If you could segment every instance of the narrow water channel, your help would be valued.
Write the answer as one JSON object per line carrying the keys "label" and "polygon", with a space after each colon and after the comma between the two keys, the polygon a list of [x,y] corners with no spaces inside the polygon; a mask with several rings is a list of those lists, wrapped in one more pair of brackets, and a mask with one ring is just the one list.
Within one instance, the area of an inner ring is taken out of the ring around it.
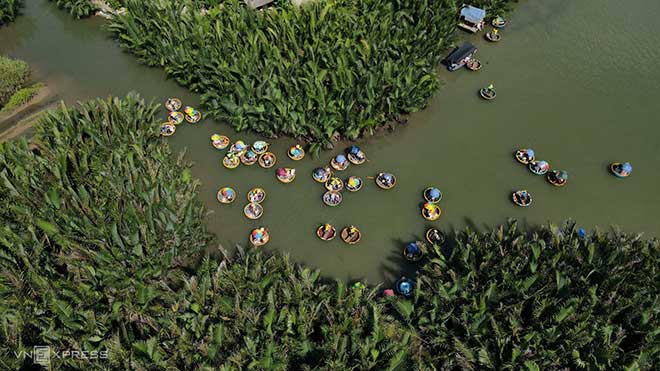
{"label": "narrow water channel", "polygon": [[[514,216],[529,225],[572,218],[587,229],[617,225],[630,232],[644,232],[646,237],[660,237],[660,121],[660,67],[660,46],[656,26],[660,2],[649,0],[616,1],[612,0],[520,1],[499,44],[489,44],[478,36],[461,35],[479,46],[478,56],[484,64],[481,71],[440,72],[445,84],[426,110],[412,115],[408,124],[392,133],[357,142],[371,160],[365,165],[351,167],[341,176],[357,175],[368,181],[359,193],[344,193],[344,203],[333,209],[321,204],[322,186],[312,180],[311,172],[345,147],[295,163],[285,157],[286,148],[295,143],[290,139],[280,139],[271,144],[281,166],[297,167],[298,178],[291,184],[278,183],[273,172],[255,166],[228,170],[221,166],[222,153],[211,148],[209,137],[215,132],[250,142],[259,138],[251,133],[236,134],[225,124],[206,120],[196,126],[182,126],[170,140],[176,151],[185,149],[195,165],[193,172],[202,182],[200,197],[211,211],[208,226],[225,248],[246,243],[250,229],[263,225],[271,231],[271,242],[266,248],[289,252],[294,260],[321,268],[325,274],[347,279],[365,278],[374,283],[394,277],[407,268],[400,257],[404,242],[420,238],[430,224],[446,231],[470,225],[483,230]],[[162,101],[168,96],[179,96],[187,104],[198,104],[194,96],[168,79],[162,71],[142,66],[131,56],[122,52],[101,28],[102,19],[75,21],[46,0],[30,0],[18,21],[0,30],[0,52],[24,59],[35,67],[35,79],[47,82],[67,104],[79,100],[138,91],[144,98]],[[511,154],[517,147],[531,147],[554,168],[565,169],[571,175],[567,186],[557,189],[516,163]],[[349,247],[338,241],[322,242],[315,237],[316,226],[327,221],[339,228],[354,223],[365,235],[359,244]],[[431,184],[443,190],[442,217],[434,223],[425,222],[420,215],[421,191]],[[241,214],[247,191],[256,185],[266,189],[265,214],[259,221],[249,221]],[[399,180],[396,189],[388,191],[379,190],[369,178],[380,171],[393,172]],[[633,176],[623,181],[608,174],[607,165],[614,161],[630,161],[634,166]],[[238,189],[240,199],[228,206],[220,206],[215,199],[216,190],[224,185]],[[534,205],[525,210],[510,203],[511,190],[526,189],[534,195]],[[477,94],[478,89],[493,82],[499,97],[493,102],[482,101]]]}

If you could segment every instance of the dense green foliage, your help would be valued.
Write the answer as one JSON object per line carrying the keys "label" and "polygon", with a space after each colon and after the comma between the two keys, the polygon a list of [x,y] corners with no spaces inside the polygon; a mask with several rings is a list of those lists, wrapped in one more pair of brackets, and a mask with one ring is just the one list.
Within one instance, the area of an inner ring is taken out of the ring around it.
{"label": "dense green foliage", "polygon": [[14,20],[18,16],[19,9],[22,5],[22,0],[0,0],[0,26],[1,26]]}
{"label": "dense green foliage", "polygon": [[[453,37],[462,0],[316,0],[299,7],[283,1],[267,12],[251,10],[241,0],[229,0],[202,13],[200,6],[208,6],[212,2],[126,0],[127,14],[114,17],[110,28],[121,44],[149,65],[162,67],[181,84],[200,94],[208,115],[229,121],[237,130],[251,129],[267,135],[285,134],[318,142],[328,141],[340,134],[349,138],[371,133],[376,127],[405,113],[420,110],[439,86],[436,69]],[[508,4],[507,0],[481,1],[475,3],[488,7],[491,15],[501,11]]]}
{"label": "dense green foliage", "polygon": [[514,223],[484,235],[468,231],[459,237],[450,252],[436,249],[418,277],[418,289],[413,303],[397,303],[396,307],[416,334],[414,338],[416,357],[422,364],[433,365],[438,369],[483,370],[487,369],[505,370],[647,370],[656,369],[660,362],[660,246],[659,241],[643,241],[640,237],[617,233],[613,236],[599,231],[585,238],[579,238],[571,223],[561,229],[551,226],[530,236],[519,231]]}
{"label": "dense green foliage", "polygon": [[13,59],[0,55],[0,109],[4,106],[14,94],[26,84],[30,77],[30,69],[27,63],[21,60]]}
{"label": "dense green foliage", "polygon": [[55,1],[58,6],[63,9],[70,13],[73,17],[78,18],[76,19],[87,17],[93,14],[96,8],[90,0],[49,0],[51,1]]}
{"label": "dense green foliage", "polygon": [[22,88],[12,95],[8,102],[0,109],[0,113],[10,111],[30,101],[33,97],[37,95],[40,89],[44,87],[44,83],[38,83],[28,87]]}

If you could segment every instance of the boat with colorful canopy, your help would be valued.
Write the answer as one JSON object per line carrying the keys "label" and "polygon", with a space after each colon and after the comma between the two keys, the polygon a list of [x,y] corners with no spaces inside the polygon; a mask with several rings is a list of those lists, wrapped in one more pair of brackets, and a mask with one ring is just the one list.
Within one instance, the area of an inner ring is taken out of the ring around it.
{"label": "boat with colorful canopy", "polygon": [[328,206],[333,207],[339,205],[342,201],[343,198],[341,193],[337,191],[327,191],[323,194],[322,199],[323,203],[327,205]]}
{"label": "boat with colorful canopy", "polygon": [[549,163],[545,161],[541,160],[542,161],[531,161],[528,166],[529,166],[529,170],[533,173],[537,175],[544,175],[549,171],[550,167]]}
{"label": "boat with colorful canopy", "polygon": [[269,145],[267,142],[263,141],[260,140],[253,143],[251,147],[252,151],[258,155],[261,155],[267,152]]}
{"label": "boat with colorful canopy", "polygon": [[347,159],[345,155],[341,154],[339,154],[333,158],[330,163],[330,164],[334,169],[338,171],[342,171],[347,169],[350,163]]}
{"label": "boat with colorful canopy", "polygon": [[263,214],[263,206],[261,206],[261,204],[255,202],[251,202],[246,205],[243,210],[244,214],[248,219],[255,220],[260,218]]}
{"label": "boat with colorful canopy", "polygon": [[291,147],[290,147],[287,153],[288,157],[294,161],[298,161],[304,158],[305,154],[305,152],[303,148],[298,144],[295,145]]}
{"label": "boat with colorful canopy", "polygon": [[325,183],[332,175],[332,171],[331,171],[330,167],[318,167],[313,170],[313,179],[317,182],[321,183]]}
{"label": "boat with colorful canopy", "polygon": [[224,187],[219,189],[216,196],[219,203],[226,204],[232,203],[235,200],[236,196],[236,192],[233,188],[229,187]]}
{"label": "boat with colorful canopy", "polygon": [[400,277],[395,283],[395,291],[399,294],[405,297],[409,297],[413,295],[415,286],[415,284],[413,280],[409,279],[404,276]]}
{"label": "boat with colorful canopy", "polygon": [[172,112],[173,111],[177,111],[182,107],[182,103],[180,99],[173,97],[171,97],[167,99],[165,103],[165,107],[168,111]]}
{"label": "boat with colorful canopy", "polygon": [[426,220],[433,221],[437,220],[441,215],[442,211],[438,205],[430,202],[426,202],[422,207],[421,211],[422,215]]}
{"label": "boat with colorful canopy", "polygon": [[287,168],[281,167],[276,170],[276,174],[277,178],[280,182],[287,183],[288,183],[292,182],[295,178],[295,169],[291,168]]}
{"label": "boat with colorful canopy", "polygon": [[425,235],[426,239],[430,244],[434,245],[438,245],[438,246],[443,244],[445,240],[445,235],[439,230],[435,228],[431,228],[429,229],[428,229]]}
{"label": "boat with colorful canopy", "polygon": [[225,157],[223,158],[222,162],[225,167],[229,169],[234,169],[240,165],[240,161],[239,157],[231,153],[227,153]]}
{"label": "boat with colorful canopy", "polygon": [[176,130],[176,126],[174,124],[168,123],[162,123],[160,127],[160,135],[164,137],[168,137],[173,135],[174,134]]}
{"label": "boat with colorful canopy", "polygon": [[512,195],[512,199],[515,204],[521,207],[527,207],[531,205],[532,203],[532,197],[530,193],[525,190],[521,190],[514,192]]}
{"label": "boat with colorful canopy", "polygon": [[318,227],[316,231],[318,238],[324,241],[330,241],[336,237],[336,232],[337,234],[335,227],[331,225],[326,223]]}
{"label": "boat with colorful canopy", "polygon": [[492,42],[496,42],[500,41],[502,37],[498,30],[499,29],[494,28],[493,30],[485,34],[485,36],[487,40]]}
{"label": "boat with colorful canopy", "polygon": [[169,112],[168,117],[168,121],[174,125],[178,125],[184,121],[184,114],[180,112],[176,111],[172,111],[174,112]]}
{"label": "boat with colorful canopy", "polygon": [[250,243],[256,247],[259,247],[264,245],[268,243],[270,238],[268,231],[264,227],[260,227],[253,230],[250,235]]}
{"label": "boat with colorful canopy", "polygon": [[479,93],[482,98],[486,100],[492,100],[496,98],[496,92],[492,83],[489,86],[480,90]]}
{"label": "boat with colorful canopy", "polygon": [[529,148],[527,149],[520,149],[515,152],[515,157],[518,162],[522,164],[527,165],[531,162],[535,160],[535,153],[533,149]]}
{"label": "boat with colorful canopy", "polygon": [[403,255],[405,259],[412,262],[416,262],[422,259],[425,254],[427,253],[428,249],[424,242],[420,241],[410,242],[410,243],[406,244],[403,250]]}
{"label": "boat with colorful canopy", "polygon": [[266,197],[266,193],[264,189],[259,187],[255,187],[248,192],[247,197],[248,201],[251,203],[259,203],[263,202]]}
{"label": "boat with colorful canopy", "polygon": [[229,150],[229,152],[238,156],[242,154],[246,151],[248,147],[242,140],[238,140],[232,144]]}
{"label": "boat with colorful canopy", "polygon": [[325,182],[325,188],[330,191],[339,191],[343,190],[344,187],[344,183],[340,178],[336,177],[332,177]]}
{"label": "boat with colorful canopy", "polygon": [[190,106],[186,106],[184,109],[185,119],[187,122],[192,124],[196,123],[200,121],[202,117],[202,115],[200,111]]}
{"label": "boat with colorful canopy", "polygon": [[345,186],[348,191],[352,192],[356,192],[360,190],[363,186],[363,182],[361,178],[357,176],[350,176],[345,183]]}
{"label": "boat with colorful canopy", "polygon": [[259,164],[262,168],[266,168],[267,169],[272,167],[275,165],[277,160],[275,155],[271,152],[267,152],[259,156]]}
{"label": "boat with colorful canopy", "polygon": [[436,203],[440,201],[441,200],[443,196],[441,192],[438,188],[434,187],[429,187],[424,190],[423,195],[424,199],[428,202],[432,203]]}
{"label": "boat with colorful canopy", "polygon": [[497,16],[491,21],[491,25],[496,28],[499,29],[500,29],[504,28],[507,24],[508,23],[506,19],[500,16]]}
{"label": "boat with colorful canopy", "polygon": [[553,170],[549,172],[548,173],[546,177],[549,183],[555,186],[559,187],[563,186],[567,183],[568,177],[568,172],[563,170],[559,171],[557,170]]}
{"label": "boat with colorful canopy", "polygon": [[383,189],[388,190],[396,186],[396,178],[393,174],[389,173],[380,173],[376,176],[375,181],[378,186]]}
{"label": "boat with colorful canopy", "polygon": [[246,150],[243,154],[239,156],[241,163],[247,166],[250,166],[255,164],[258,160],[258,156],[255,152],[251,150]]}
{"label": "boat with colorful canopy", "polygon": [[215,149],[222,150],[226,149],[230,144],[230,138],[226,136],[217,134],[213,134],[211,137],[212,144]]}
{"label": "boat with colorful canopy", "polygon": [[633,169],[632,165],[628,162],[620,163],[616,162],[611,164],[610,165],[610,170],[612,174],[619,178],[627,178],[631,173]]}
{"label": "boat with colorful canopy", "polygon": [[363,164],[366,160],[366,156],[362,150],[356,145],[351,145],[347,150],[347,157],[349,161],[353,164],[358,165]]}
{"label": "boat with colorful canopy", "polygon": [[351,226],[343,228],[340,235],[341,235],[342,242],[343,241],[348,244],[351,245],[358,243],[361,239],[361,233],[359,229],[354,226],[351,225]]}

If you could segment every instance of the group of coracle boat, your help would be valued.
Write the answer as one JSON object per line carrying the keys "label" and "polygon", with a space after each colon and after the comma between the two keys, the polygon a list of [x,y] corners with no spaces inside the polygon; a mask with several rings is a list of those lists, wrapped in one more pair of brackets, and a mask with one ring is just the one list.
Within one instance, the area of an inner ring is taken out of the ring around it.
{"label": "group of coracle boat", "polygon": [[[264,189],[259,187],[254,187],[247,194],[247,199],[248,203],[244,206],[243,211],[244,215],[251,220],[256,220],[262,217],[264,210],[262,203],[266,197],[266,193]],[[270,236],[267,229],[264,227],[260,227],[253,230],[250,234],[249,238],[252,245],[259,247],[267,244],[270,240]],[[235,201],[238,192],[232,187],[223,187],[218,190],[216,197],[221,204],[229,204]]]}
{"label": "group of coracle boat", "polygon": [[167,122],[160,125],[160,135],[166,137],[172,136],[176,131],[178,125],[185,121],[191,124],[197,123],[201,120],[202,116],[200,111],[190,106],[185,106],[181,112],[182,102],[179,98],[168,98],[165,103],[165,107],[168,112]]}

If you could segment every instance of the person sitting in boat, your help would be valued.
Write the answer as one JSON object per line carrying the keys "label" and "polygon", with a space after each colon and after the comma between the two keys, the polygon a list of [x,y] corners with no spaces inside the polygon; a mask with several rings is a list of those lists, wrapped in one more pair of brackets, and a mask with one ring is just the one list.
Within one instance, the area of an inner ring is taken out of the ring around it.
{"label": "person sitting in boat", "polygon": [[261,156],[261,165],[265,167],[270,167],[274,165],[275,161],[275,159],[273,155],[268,153],[266,153]]}
{"label": "person sitting in boat", "polygon": [[352,226],[351,225],[348,229],[347,238],[348,239],[350,240],[359,235],[359,231],[356,227]]}
{"label": "person sitting in boat", "polygon": [[175,131],[175,129],[173,126],[169,125],[165,125],[161,126],[161,135],[164,136],[168,136],[172,135]]}
{"label": "person sitting in boat", "polygon": [[382,175],[380,179],[382,184],[387,187],[390,187],[394,185],[394,179],[391,174],[387,173],[386,173]]}
{"label": "person sitting in boat", "polygon": [[422,241],[417,241],[413,242],[407,244],[404,249],[404,256],[407,260],[412,261],[419,261],[423,256],[425,252],[425,247]]}
{"label": "person sitting in boat", "polygon": [[627,177],[631,174],[632,170],[632,165],[628,162],[624,162],[626,163],[616,163],[611,166],[612,170],[616,176],[621,177]]}

